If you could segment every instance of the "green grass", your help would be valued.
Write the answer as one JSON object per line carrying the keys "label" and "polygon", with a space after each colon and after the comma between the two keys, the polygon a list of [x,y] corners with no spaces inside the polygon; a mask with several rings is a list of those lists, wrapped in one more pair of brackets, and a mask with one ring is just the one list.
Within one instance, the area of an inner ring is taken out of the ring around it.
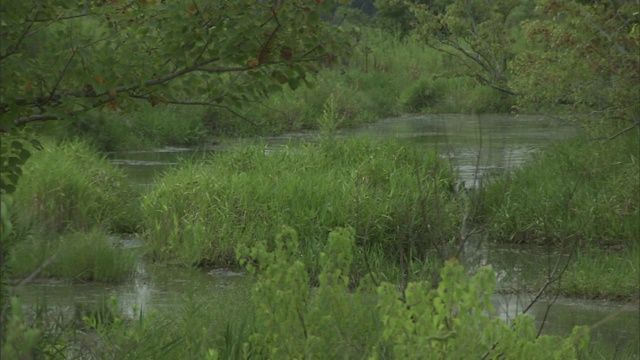
{"label": "green grass", "polygon": [[286,131],[317,129],[317,118],[321,116],[324,105],[331,95],[337,105],[337,110],[344,120],[340,126],[346,128],[404,113],[509,113],[516,100],[487,87],[479,85],[471,79],[452,75],[446,58],[443,54],[425,46],[422,40],[412,37],[400,40],[395,36],[379,29],[362,27],[360,38],[346,64],[338,64],[321,70],[316,77],[316,85],[312,88],[301,88],[294,91],[286,89],[281,93],[276,93],[259,105],[249,105],[238,111],[250,121],[228,118],[218,111],[212,111],[212,117],[222,133],[231,135],[270,134]]}
{"label": "green grass", "polygon": [[75,232],[53,237],[43,234],[37,234],[21,241],[11,248],[8,264],[12,276],[16,278],[25,278],[33,274],[41,278],[54,278],[77,282],[95,281],[109,283],[114,283],[126,281],[134,270],[136,262],[140,256],[133,251],[116,247],[109,235],[99,230]]}
{"label": "green grass", "polygon": [[620,251],[588,250],[581,251],[570,265],[562,279],[562,283],[559,289],[564,295],[572,297],[613,299],[640,299],[640,253],[639,246],[633,248]]}
{"label": "green grass", "polygon": [[155,107],[145,103],[139,103],[138,107],[125,114],[109,110],[97,110],[82,118],[75,118],[60,122],[54,122],[40,125],[39,130],[43,135],[65,140],[81,140],[89,143],[95,148],[102,151],[136,150],[167,146],[191,146],[209,142],[207,124],[203,121],[204,109],[197,107],[182,107],[159,105]]}
{"label": "green grass", "polygon": [[[302,255],[309,264],[317,263],[316,253],[323,244],[329,231],[340,226],[351,226],[357,231],[359,244],[389,259],[397,259],[400,254],[408,254],[411,247],[417,258],[423,258],[432,247],[431,241],[446,241],[459,222],[460,204],[455,201],[451,189],[455,179],[450,166],[433,152],[426,154],[399,140],[379,141],[363,138],[346,140],[327,140],[320,143],[295,146],[264,156],[262,146],[253,146],[221,152],[206,162],[186,165],[159,179],[156,187],[143,198],[143,205],[145,238],[153,258],[164,261],[171,260],[186,264],[209,263],[223,265],[235,262],[235,247],[240,244],[251,244],[257,240],[274,238],[283,224],[295,227],[304,243]],[[424,222],[425,214],[431,226]]]}
{"label": "green grass", "polygon": [[492,240],[508,243],[530,243],[534,244],[549,243],[557,245],[578,241],[582,246],[593,247],[621,245],[628,249],[638,244],[640,237],[639,207],[640,199],[640,141],[640,135],[633,131],[610,141],[588,140],[581,137],[551,146],[530,163],[506,176],[499,178],[487,185],[484,196],[486,201],[479,210],[489,224],[488,235]]}
{"label": "green grass", "polygon": [[61,234],[67,230],[89,230],[95,227],[102,227],[108,230],[125,231],[135,229],[135,208],[131,208],[132,200],[135,196],[122,169],[113,164],[84,142],[76,141],[57,144],[51,141],[44,141],[42,150],[34,152],[23,168],[23,173],[14,196],[17,223],[21,227],[36,227],[46,232]]}

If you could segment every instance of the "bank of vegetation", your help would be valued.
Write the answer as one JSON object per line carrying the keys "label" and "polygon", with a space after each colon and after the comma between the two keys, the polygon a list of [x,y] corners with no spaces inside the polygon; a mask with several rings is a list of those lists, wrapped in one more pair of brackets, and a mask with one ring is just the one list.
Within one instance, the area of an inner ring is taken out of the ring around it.
{"label": "bank of vegetation", "polygon": [[[105,59],[144,38],[148,55],[128,49],[132,57],[102,64],[99,74],[88,74],[84,62],[75,62],[85,45],[72,47],[57,76],[28,77],[29,71],[15,70],[17,88],[3,89],[11,101],[2,98],[2,279],[56,278],[79,282],[120,282],[130,278],[139,259],[180,267],[241,266],[254,277],[235,297],[206,304],[192,295],[179,314],[142,314],[135,319],[125,318],[115,298],[93,307],[77,306],[73,315],[53,318],[43,308],[34,321],[24,314],[18,299],[2,301],[3,357],[28,356],[58,358],[209,358],[466,358],[471,353],[483,358],[595,358],[609,350],[588,349],[588,327],[578,327],[568,337],[538,336],[531,317],[521,316],[509,325],[492,316],[490,297],[496,288],[494,271],[487,266],[470,275],[463,271],[465,244],[479,233],[496,243],[542,246],[570,255],[571,262],[540,266],[540,275],[525,292],[545,291],[579,297],[637,300],[640,271],[639,173],[640,143],[637,122],[637,63],[629,53],[638,47],[637,12],[621,4],[591,5],[545,1],[512,3],[474,4],[473,18],[458,1],[435,1],[430,8],[377,0],[377,15],[371,19],[350,7],[347,17],[328,26],[310,10],[287,4],[280,13],[249,2],[227,2],[225,27],[249,30],[240,19],[250,5],[267,20],[273,36],[209,27],[221,44],[213,55],[205,36],[191,42],[183,39],[182,20],[200,16],[215,23],[212,9],[189,6],[172,20],[162,10],[147,17],[104,5],[93,9],[130,42],[94,50]],[[489,181],[478,189],[464,190],[446,159],[398,140],[340,139],[337,130],[404,113],[513,113],[541,111],[582,126],[577,138],[552,146],[522,168]],[[106,159],[104,152],[168,146],[201,146],[240,136],[256,136],[308,130],[320,130],[319,141],[266,154],[260,145],[221,151],[198,163],[187,163],[161,176],[150,189],[131,188],[123,171]],[[28,69],[42,69],[51,43],[45,35],[23,52],[34,58]],[[188,76],[179,81],[158,81],[156,71],[174,76],[178,67],[221,76],[212,80]],[[233,59],[216,69],[167,55],[187,51],[190,56]],[[145,241],[144,251],[118,248],[116,234],[133,233]],[[605,35],[587,35],[586,13]],[[4,47],[2,69],[20,69]],[[70,27],[52,25],[62,32],[87,27],[81,22]],[[44,120],[28,132],[20,126]],[[284,18],[292,22],[290,28],[279,27]],[[308,51],[292,55],[292,45]],[[155,27],[159,19],[175,26]],[[22,41],[18,35],[14,48],[19,52]],[[147,102],[134,106],[126,104],[136,99]],[[138,82],[127,86],[122,75]],[[87,37],[107,26],[82,33]],[[313,29],[304,43],[299,36]],[[311,2],[320,8],[331,2]],[[273,53],[281,57],[270,64]]]}
{"label": "bank of vegetation", "polygon": [[392,116],[409,113],[509,113],[515,110],[515,98],[495,91],[464,75],[455,76],[451,74],[449,57],[426,46],[420,37],[398,38],[394,33],[370,26],[361,26],[354,35],[358,39],[347,61],[325,67],[315,75],[313,87],[284,88],[263,100],[245,103],[236,108],[184,107],[173,105],[143,105],[133,113],[114,112],[107,109],[68,121],[44,124],[42,132],[60,139],[82,139],[105,151],[133,150],[166,146],[201,146],[237,137],[273,135],[288,132],[319,130],[319,119],[330,96],[341,119],[338,127],[351,128]]}

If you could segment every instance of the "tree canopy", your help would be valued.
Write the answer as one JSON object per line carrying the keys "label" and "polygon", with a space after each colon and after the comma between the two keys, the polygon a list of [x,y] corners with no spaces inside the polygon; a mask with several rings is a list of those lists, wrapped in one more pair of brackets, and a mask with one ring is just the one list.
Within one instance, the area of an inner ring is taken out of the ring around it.
{"label": "tree canopy", "polygon": [[536,10],[537,16],[522,23],[527,39],[527,48],[518,54],[511,66],[514,75],[511,86],[520,96],[519,102],[523,107],[531,109],[547,109],[552,106],[559,115],[579,121],[584,124],[604,123],[629,129],[640,125],[640,107],[638,103],[640,95],[640,7],[637,2],[604,1],[587,4],[574,1],[538,0]]}
{"label": "tree canopy", "polygon": [[34,121],[61,119],[97,108],[124,110],[136,104],[133,100],[144,100],[154,105],[175,103],[224,106],[251,98],[261,98],[285,85],[294,88],[309,81],[308,73],[346,49],[345,40],[337,26],[328,26],[327,20],[338,2],[318,0],[291,1],[246,0],[169,2],[148,0],[126,1],[36,1],[26,2],[3,1],[1,8],[0,43],[0,124],[4,130]]}
{"label": "tree canopy", "polygon": [[516,96],[519,108],[525,111],[540,111],[576,121],[581,124],[590,126],[596,123],[621,127],[622,131],[640,125],[640,108],[637,103],[640,92],[640,7],[638,3],[612,0],[600,1],[581,1],[537,0],[533,3],[508,0],[493,1],[479,0],[455,0],[449,2],[443,12],[429,6],[407,2],[415,15],[415,29],[428,45],[450,56],[454,76],[472,76],[479,83]]}
{"label": "tree canopy", "polygon": [[75,117],[96,109],[108,111],[131,111],[141,102],[147,102],[154,106],[165,104],[204,105],[223,107],[236,106],[244,101],[260,99],[285,86],[293,88],[310,83],[312,73],[348,49],[347,40],[340,28],[331,24],[331,15],[342,0],[220,0],[215,2],[199,0],[164,1],[150,0],[36,0],[27,2],[2,0],[0,7],[0,155],[0,182],[2,213],[1,232],[3,236],[11,232],[10,210],[12,201],[10,195],[14,191],[22,172],[21,167],[31,154],[24,140],[29,140],[37,147],[39,143],[20,131],[26,124]]}

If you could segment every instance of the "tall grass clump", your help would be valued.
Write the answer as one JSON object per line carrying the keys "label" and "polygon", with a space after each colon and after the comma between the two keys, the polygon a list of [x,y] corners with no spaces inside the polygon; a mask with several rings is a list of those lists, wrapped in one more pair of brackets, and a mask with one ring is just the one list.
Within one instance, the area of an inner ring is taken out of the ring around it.
{"label": "tall grass clump", "polygon": [[273,239],[282,225],[294,226],[304,240],[302,256],[311,264],[316,264],[315,253],[324,244],[328,232],[339,226],[351,226],[357,231],[359,245],[369,249],[375,249],[388,258],[397,259],[399,254],[411,254],[421,258],[432,248],[431,241],[444,241],[458,224],[458,205],[451,191],[454,181],[454,175],[448,163],[433,152],[424,153],[399,140],[382,141],[365,138],[355,138],[347,140],[328,139],[320,143],[302,145],[264,154],[260,146],[225,151],[215,155],[207,163],[188,164],[159,179],[156,187],[143,197],[144,235],[153,258],[190,264],[205,263],[221,265],[235,263],[234,250],[241,244],[249,245],[260,239]]}
{"label": "tall grass clump", "polygon": [[58,144],[51,141],[45,141],[42,150],[34,152],[23,168],[23,173],[15,193],[15,199],[17,219],[22,226],[35,226],[47,233],[62,233],[67,230],[90,230],[95,227],[101,227],[113,230],[128,230],[136,226],[130,206],[133,194],[123,170],[112,164],[90,146],[80,141],[65,142]]}
{"label": "tall grass clump", "polygon": [[37,272],[38,276],[44,278],[55,278],[78,282],[94,281],[108,283],[117,283],[126,280],[134,271],[138,255],[130,249],[125,249],[115,246],[115,241],[109,235],[97,229],[83,232],[71,232],[58,236],[34,236],[19,242],[12,247],[8,263],[14,277],[19,278],[24,278]]}
{"label": "tall grass clump", "polygon": [[585,246],[601,246],[622,245],[630,249],[640,237],[639,207],[640,199],[640,168],[639,161],[640,137],[637,132],[629,132],[609,141],[578,138],[551,146],[530,163],[508,175],[495,180],[486,187],[486,201],[481,211],[490,219],[489,236],[496,241],[515,243],[557,243],[564,239],[579,240]]}
{"label": "tall grass clump", "polygon": [[596,249],[589,249],[580,251],[563,276],[561,290],[564,295],[603,299],[640,299],[640,247],[637,243],[630,249],[623,251],[616,251]]}

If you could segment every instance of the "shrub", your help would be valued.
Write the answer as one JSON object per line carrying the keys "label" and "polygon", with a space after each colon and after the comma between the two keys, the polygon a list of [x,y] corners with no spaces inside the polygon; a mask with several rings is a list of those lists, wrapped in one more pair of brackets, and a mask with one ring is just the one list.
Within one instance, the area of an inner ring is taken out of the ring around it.
{"label": "shrub", "polygon": [[[466,275],[462,266],[454,261],[448,261],[440,272],[442,280],[436,288],[424,281],[409,283],[406,288],[399,290],[396,284],[364,282],[354,291],[350,292],[348,277],[353,260],[354,232],[348,229],[338,229],[330,233],[327,243],[319,254],[321,265],[318,289],[310,290],[309,277],[299,256],[300,244],[295,230],[286,227],[277,237],[274,250],[270,251],[265,241],[260,241],[252,248],[241,246],[238,250],[238,257],[251,273],[257,276],[253,299],[256,315],[255,333],[249,337],[247,348],[253,349],[253,355],[275,358],[399,358],[434,359],[499,358],[516,359],[549,358],[576,359],[581,351],[585,351],[589,340],[589,329],[577,326],[568,338],[553,336],[537,336],[537,330],[532,317],[521,314],[510,324],[489,315],[493,313],[491,299],[496,281],[492,267],[481,267],[474,276]],[[372,298],[373,290],[378,297]]]}
{"label": "shrub", "polygon": [[403,110],[405,111],[414,113],[424,111],[436,106],[438,102],[444,98],[443,87],[443,80],[421,79],[416,81],[403,91],[399,100]]}

